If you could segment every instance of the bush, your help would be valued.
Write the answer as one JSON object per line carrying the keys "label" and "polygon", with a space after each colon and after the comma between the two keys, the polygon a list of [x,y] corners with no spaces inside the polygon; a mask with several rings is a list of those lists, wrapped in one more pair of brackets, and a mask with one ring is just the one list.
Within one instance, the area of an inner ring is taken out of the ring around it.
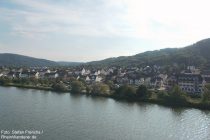
{"label": "bush", "polygon": [[133,98],[136,97],[136,92],[134,87],[128,85],[124,85],[120,87],[115,91],[115,93],[114,94],[119,97]]}
{"label": "bush", "polygon": [[92,93],[95,94],[106,95],[110,94],[110,88],[107,84],[97,83],[93,85],[92,88]]}
{"label": "bush", "polygon": [[163,91],[159,91],[157,94],[158,98],[164,99],[168,97],[169,96],[167,92]]}
{"label": "bush", "polygon": [[10,79],[6,77],[1,77],[0,80],[0,85],[6,85],[12,82],[11,79]]}
{"label": "bush", "polygon": [[141,98],[145,98],[149,96],[149,91],[148,91],[146,86],[144,85],[140,85],[137,90],[136,92],[137,96]]}
{"label": "bush", "polygon": [[71,92],[74,93],[82,93],[82,91],[86,89],[82,82],[80,81],[73,81],[71,84]]}
{"label": "bush", "polygon": [[202,95],[202,102],[206,102],[210,101],[210,93],[208,89],[205,89],[203,94]]}
{"label": "bush", "polygon": [[52,85],[52,88],[57,91],[67,91],[68,90],[65,84],[61,82],[57,83],[56,83]]}
{"label": "bush", "polygon": [[185,104],[187,102],[186,95],[184,92],[182,92],[180,88],[178,87],[180,86],[175,85],[177,86],[172,87],[174,88],[169,92],[169,95],[167,99],[169,103],[170,102],[171,104],[182,105],[180,104]]}

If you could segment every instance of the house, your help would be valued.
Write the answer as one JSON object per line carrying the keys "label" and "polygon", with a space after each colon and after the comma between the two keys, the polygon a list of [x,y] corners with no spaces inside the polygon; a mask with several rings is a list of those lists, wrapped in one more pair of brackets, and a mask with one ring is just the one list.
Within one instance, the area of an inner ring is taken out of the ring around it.
{"label": "house", "polygon": [[107,72],[107,74],[111,74],[114,73],[114,69],[113,68],[109,68]]}
{"label": "house", "polygon": [[148,77],[144,79],[144,82],[145,86],[149,87],[150,85],[151,77]]}
{"label": "house", "polygon": [[91,73],[90,70],[86,70],[84,67],[81,71],[81,75],[85,75],[85,76],[90,74]]}
{"label": "house", "polygon": [[85,75],[86,71],[84,68],[83,68],[81,72],[81,75]]}
{"label": "house", "polygon": [[177,76],[176,75],[173,75],[169,76],[166,80],[166,89],[168,90],[172,89],[176,84],[177,86]]}
{"label": "house", "polygon": [[51,72],[53,73],[45,73],[44,77],[46,78],[53,79],[58,78],[59,74],[55,72]]}
{"label": "house", "polygon": [[145,83],[145,82],[144,78],[140,78],[139,81],[139,85],[144,85]]}
{"label": "house", "polygon": [[34,72],[29,72],[29,78],[33,78],[38,79],[39,77],[39,72],[38,72],[32,71]]}
{"label": "house", "polygon": [[90,76],[86,76],[85,80],[87,83],[91,81],[92,80],[88,77]]}
{"label": "house", "polygon": [[12,79],[16,77],[15,72],[11,71],[8,73],[7,72],[7,77]]}
{"label": "house", "polygon": [[74,71],[74,75],[78,75],[77,76],[81,74],[81,71]]}
{"label": "house", "polygon": [[208,77],[210,77],[210,70],[204,70],[206,71],[202,71],[201,74],[203,78]]}
{"label": "house", "polygon": [[58,77],[64,80],[67,80],[68,78],[68,72],[64,70],[61,70],[56,73],[58,73]]}
{"label": "house", "polygon": [[39,78],[43,78],[41,79],[45,78],[45,74],[48,73],[52,72],[48,69],[42,69],[38,71],[39,73]]}
{"label": "house", "polygon": [[186,71],[185,69],[183,72],[184,73],[189,73],[196,74],[200,74],[200,69],[196,69],[195,66],[188,66]]}
{"label": "house", "polygon": [[151,88],[160,89],[160,88],[163,89],[164,87],[164,85],[163,78],[159,76],[154,76],[156,77],[151,78],[150,85]]}
{"label": "house", "polygon": [[186,74],[179,74],[177,78],[178,85],[181,89],[183,91],[189,94],[197,95],[201,95],[199,94],[203,93],[205,85],[205,82],[200,74],[184,73]]}
{"label": "house", "polygon": [[94,74],[96,77],[98,75],[98,71],[95,71]]}
{"label": "house", "polygon": [[26,71],[24,71],[19,74],[19,78],[29,78],[30,72]]}
{"label": "house", "polygon": [[103,69],[101,69],[100,73],[103,75],[107,75],[108,73]]}
{"label": "house", "polygon": [[152,68],[150,66],[146,66],[143,70],[144,74],[150,74],[152,72]]}
{"label": "house", "polygon": [[94,82],[101,82],[102,78],[102,77],[94,75],[91,75],[90,78],[91,81]]}
{"label": "house", "polygon": [[103,77],[97,76],[96,75],[95,82],[101,82],[102,78]]}
{"label": "house", "polygon": [[91,81],[95,81],[96,77],[95,75],[91,75],[90,78]]}
{"label": "house", "polygon": [[125,84],[129,84],[130,81],[129,81],[128,77],[116,77],[116,80],[117,84],[124,85]]}
{"label": "house", "polygon": [[136,85],[137,86],[145,84],[144,83],[144,78],[142,79],[143,78],[139,79],[129,79],[129,84],[132,85]]}
{"label": "house", "polygon": [[206,83],[210,83],[210,71],[206,70],[204,71],[202,71],[201,74],[202,78],[204,79]]}

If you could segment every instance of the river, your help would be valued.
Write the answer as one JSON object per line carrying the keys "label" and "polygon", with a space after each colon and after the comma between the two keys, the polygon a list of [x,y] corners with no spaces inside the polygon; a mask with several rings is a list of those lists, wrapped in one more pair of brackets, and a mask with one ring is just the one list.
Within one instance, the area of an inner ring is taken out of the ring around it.
{"label": "river", "polygon": [[198,109],[180,108],[175,109],[154,104],[144,103],[137,103],[122,101],[118,101],[113,99],[101,97],[92,97],[84,95],[76,95],[67,93],[65,94],[61,94],[54,92],[29,89],[23,89],[12,87],[0,87],[0,127],[1,131],[8,130],[11,134],[12,130],[19,131],[33,131],[37,130],[43,132],[40,134],[36,134],[36,139],[41,140],[210,140],[210,111],[203,111]]}

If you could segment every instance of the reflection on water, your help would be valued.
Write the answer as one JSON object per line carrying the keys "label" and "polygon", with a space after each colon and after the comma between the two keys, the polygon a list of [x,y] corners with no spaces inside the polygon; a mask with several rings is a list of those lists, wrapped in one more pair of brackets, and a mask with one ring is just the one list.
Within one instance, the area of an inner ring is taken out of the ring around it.
{"label": "reflection on water", "polygon": [[172,114],[173,112],[175,116],[179,116],[183,114],[182,113],[187,109],[185,108],[171,108],[172,112]]}
{"label": "reflection on water", "polygon": [[177,108],[170,108],[154,104],[137,102],[130,102],[101,97],[93,97],[84,95],[70,94],[69,93],[63,94],[57,94],[56,92],[35,90],[31,89],[23,89],[0,87],[0,129],[6,129],[10,130],[15,129],[19,130],[28,129],[43,130],[44,134],[38,138],[40,139],[47,140],[56,140],[60,139],[65,140],[92,140],[123,139],[127,140],[133,139],[140,140],[175,140],[179,139],[184,140],[206,140],[210,139],[210,111],[202,111],[197,109]]}

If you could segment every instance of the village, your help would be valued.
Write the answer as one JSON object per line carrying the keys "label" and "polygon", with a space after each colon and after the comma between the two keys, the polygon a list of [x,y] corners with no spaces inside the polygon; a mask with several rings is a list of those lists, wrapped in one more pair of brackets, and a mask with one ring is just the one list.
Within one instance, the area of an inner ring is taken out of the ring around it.
{"label": "village", "polygon": [[17,79],[44,79],[49,80],[58,79],[57,81],[64,83],[68,87],[72,80],[79,80],[87,85],[91,85],[95,83],[104,83],[111,82],[116,89],[123,85],[130,85],[136,87],[141,85],[145,85],[149,90],[168,91],[177,84],[181,90],[186,93],[192,96],[200,96],[204,92],[206,84],[210,84],[210,71],[204,70],[202,71],[194,66],[187,66],[186,69],[181,70],[179,73],[175,73],[168,74],[162,71],[160,66],[153,65],[155,66],[147,66],[139,68],[137,67],[122,68],[118,67],[102,68],[98,69],[86,67],[85,66],[60,68],[39,67],[21,68],[16,68],[0,67],[0,78]]}

